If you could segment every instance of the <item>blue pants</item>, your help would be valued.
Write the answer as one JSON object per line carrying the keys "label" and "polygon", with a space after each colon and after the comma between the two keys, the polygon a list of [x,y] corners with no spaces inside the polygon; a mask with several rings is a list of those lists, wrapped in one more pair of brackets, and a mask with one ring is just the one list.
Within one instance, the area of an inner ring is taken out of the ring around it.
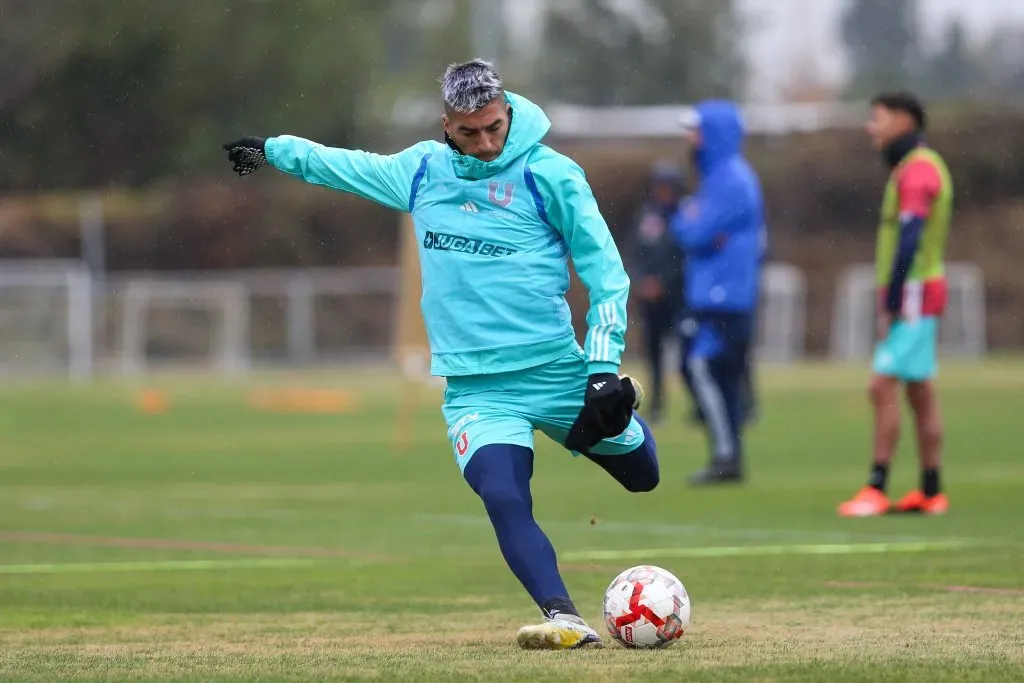
{"label": "blue pants", "polygon": [[[533,474],[534,454],[532,448],[516,444],[490,443],[479,448],[464,467],[464,478],[481,499],[493,527],[501,552],[509,567],[545,615],[558,611],[577,613],[559,572],[554,549],[534,518],[530,480]],[[654,437],[641,418],[635,418],[642,435],[639,445],[626,453],[582,454],[603,469],[630,492],[639,493],[653,490],[659,484],[659,468]]]}
{"label": "blue pants", "polygon": [[696,328],[690,341],[685,363],[695,397],[701,409],[711,446],[713,460],[724,463],[739,463],[742,459],[742,427],[746,411],[744,389],[749,363],[750,348],[753,342],[753,316],[749,314],[700,312],[694,316]]}
{"label": "blue pants", "polygon": [[[681,347],[680,372],[686,389],[695,406],[694,416],[699,422],[704,423],[704,416],[697,397],[692,373],[689,368],[688,360],[689,352],[697,333],[698,325],[696,318],[684,317],[678,326]],[[755,392],[753,376],[753,354],[755,345],[752,339],[747,346],[746,356],[744,360],[739,388],[742,413],[742,423],[746,422],[757,409],[757,397]],[[755,321],[751,320],[751,326],[755,326]]]}

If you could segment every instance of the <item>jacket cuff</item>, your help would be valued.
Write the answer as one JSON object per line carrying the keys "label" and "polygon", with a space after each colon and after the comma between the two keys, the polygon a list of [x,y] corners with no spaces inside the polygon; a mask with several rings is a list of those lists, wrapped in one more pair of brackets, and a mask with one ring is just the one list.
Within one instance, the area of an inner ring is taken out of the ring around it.
{"label": "jacket cuff", "polygon": [[587,363],[587,370],[589,375],[605,373],[613,374],[617,374],[619,369],[618,365],[614,363],[601,361],[593,361]]}
{"label": "jacket cuff", "polygon": [[274,137],[268,137],[264,143],[264,156],[271,165],[277,167],[274,163],[275,141]]}

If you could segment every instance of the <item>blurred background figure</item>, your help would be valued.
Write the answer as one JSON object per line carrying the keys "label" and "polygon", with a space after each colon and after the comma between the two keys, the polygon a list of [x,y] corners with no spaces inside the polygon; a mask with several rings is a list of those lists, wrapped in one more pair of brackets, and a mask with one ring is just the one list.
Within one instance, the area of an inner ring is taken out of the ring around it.
{"label": "blurred background figure", "polygon": [[729,100],[712,100],[699,103],[693,116],[682,121],[695,166],[700,175],[700,189],[681,204],[669,227],[686,254],[686,304],[695,327],[684,362],[701,408],[712,451],[709,465],[689,478],[695,485],[742,480],[744,408],[741,389],[754,340],[754,324],[764,243],[764,214],[760,180],[742,153],[745,133],[738,106]]}
{"label": "blurred background figure", "polygon": [[[953,216],[953,182],[945,160],[924,141],[927,114],[921,101],[909,92],[887,92],[874,97],[866,130],[874,148],[880,152],[890,171],[879,222],[876,255],[878,293],[875,348],[869,393],[874,411],[872,470],[867,485],[852,498],[839,506],[840,516],[875,516],[893,511],[944,514],[949,502],[940,485],[940,474],[943,426],[936,387],[938,328],[949,298],[945,270],[946,245]],[[901,429],[899,390],[902,384],[913,415],[921,470],[921,484],[893,505],[886,496],[889,468],[896,451]]]}
{"label": "blurred background figure", "polygon": [[676,328],[684,311],[683,272],[683,252],[669,232],[668,226],[685,192],[684,176],[680,165],[670,161],[660,161],[653,166],[638,215],[633,236],[634,243],[632,287],[640,304],[643,329],[643,351],[650,378],[648,418],[652,422],[659,422],[666,407],[664,373],[664,359],[668,344],[681,342]]}

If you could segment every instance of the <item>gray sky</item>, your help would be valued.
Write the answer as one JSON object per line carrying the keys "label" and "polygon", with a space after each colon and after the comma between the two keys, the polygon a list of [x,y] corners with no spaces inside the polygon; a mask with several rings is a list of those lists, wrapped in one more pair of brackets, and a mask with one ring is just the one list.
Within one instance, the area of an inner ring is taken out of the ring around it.
{"label": "gray sky", "polygon": [[[793,67],[802,61],[812,59],[825,81],[833,83],[843,80],[845,65],[838,33],[838,23],[848,0],[736,0],[743,16],[756,24],[750,34],[746,51],[753,70],[751,97],[758,100],[777,99],[779,86],[787,79]],[[940,36],[943,28],[951,18],[962,17],[972,40],[981,41],[999,24],[1024,24],[1024,0],[918,0],[925,36],[931,41]]]}

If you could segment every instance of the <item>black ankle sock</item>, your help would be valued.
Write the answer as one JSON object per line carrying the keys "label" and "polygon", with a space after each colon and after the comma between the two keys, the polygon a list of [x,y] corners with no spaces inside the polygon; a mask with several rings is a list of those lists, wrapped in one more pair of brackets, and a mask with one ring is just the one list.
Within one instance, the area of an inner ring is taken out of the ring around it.
{"label": "black ankle sock", "polygon": [[940,484],[939,471],[936,467],[935,469],[925,469],[922,473],[922,489],[925,496],[930,498],[940,493]]}
{"label": "black ankle sock", "polygon": [[580,616],[573,602],[567,597],[562,597],[558,598],[553,598],[545,602],[541,607],[546,619],[552,617],[555,613],[568,614],[576,616]]}
{"label": "black ankle sock", "polygon": [[868,485],[884,493],[886,489],[887,482],[888,466],[886,465],[874,464],[869,478]]}

